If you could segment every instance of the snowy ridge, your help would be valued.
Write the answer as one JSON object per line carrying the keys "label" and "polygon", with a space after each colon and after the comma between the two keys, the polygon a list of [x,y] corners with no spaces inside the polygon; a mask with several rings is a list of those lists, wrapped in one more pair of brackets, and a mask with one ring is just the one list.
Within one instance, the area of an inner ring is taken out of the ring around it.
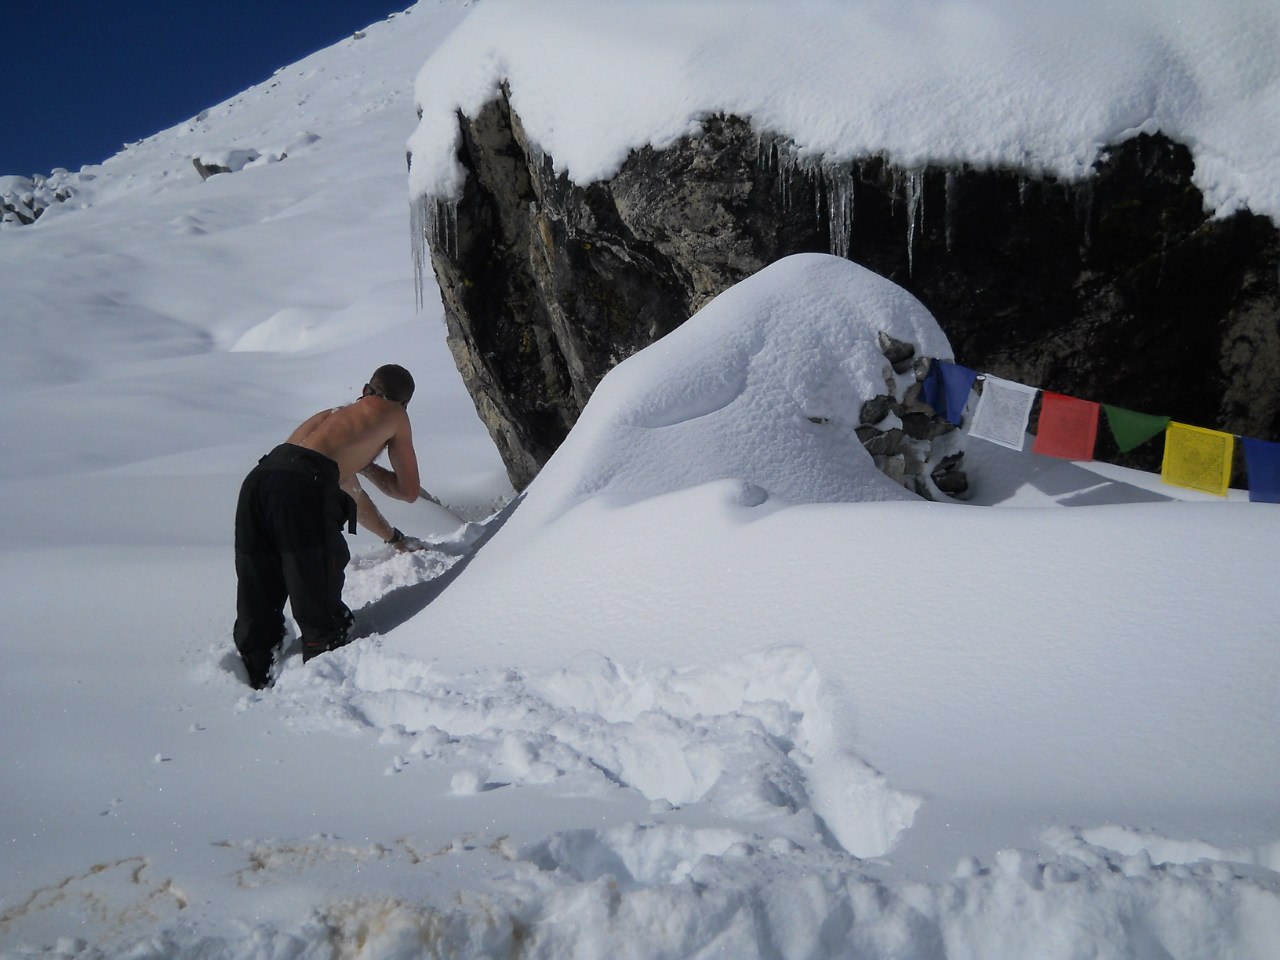
{"label": "snowy ridge", "polygon": [[[454,161],[458,108],[471,117],[506,81],[527,135],[580,185],[610,176],[632,150],[649,143],[660,148],[695,129],[702,117],[722,111],[751,119],[762,133],[792,138],[799,154],[836,162],[880,153],[907,169],[937,162],[1007,167],[1069,178],[1086,176],[1102,146],[1140,133],[1160,131],[1189,145],[1196,160],[1195,180],[1211,209],[1223,216],[1242,207],[1280,220],[1280,178],[1272,159],[1280,150],[1280,12],[1270,0],[1149,0],[1016,3],[1009,0],[862,0],[760,0],[748,5],[722,0],[692,4],[669,0],[631,0],[602,7],[587,0],[485,0],[423,67],[416,86],[423,117],[412,139],[414,195],[457,196],[462,173]],[[626,83],[599,81],[624,75]]]}
{"label": "snowy ridge", "polygon": [[[120,152],[98,164],[87,165],[76,171],[59,170],[42,180],[41,187],[70,194],[67,202],[54,202],[50,195],[42,218],[48,223],[72,213],[139,194],[154,196],[188,190],[202,181],[192,159],[247,172],[302,158],[328,137],[358,141],[362,136],[381,141],[377,155],[401,175],[404,171],[401,145],[414,126],[411,81],[425,58],[465,14],[466,3],[437,0],[410,7],[324,50],[276,70],[271,77],[173,127],[124,146]],[[0,177],[0,194],[18,191],[26,177]],[[359,179],[360,167],[352,163],[347,172],[353,180]]]}

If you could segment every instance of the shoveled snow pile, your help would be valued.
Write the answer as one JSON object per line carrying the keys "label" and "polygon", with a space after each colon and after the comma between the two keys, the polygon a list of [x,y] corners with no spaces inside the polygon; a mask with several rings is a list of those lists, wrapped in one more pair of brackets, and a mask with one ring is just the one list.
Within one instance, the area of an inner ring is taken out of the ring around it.
{"label": "shoveled snow pile", "polygon": [[1280,12],[1273,0],[1076,0],[1070,4],[1000,0],[756,0],[748,5],[730,0],[634,0],[603,5],[587,0],[485,0],[423,67],[416,84],[423,117],[412,140],[414,193],[456,196],[463,176],[455,158],[458,109],[471,116],[506,83],[528,138],[578,184],[610,176],[633,148],[668,145],[716,112],[749,117],[762,133],[792,138],[801,157],[834,161],[879,154],[908,167],[944,162],[1005,166],[1071,178],[1086,176],[1102,147],[1142,132],[1162,131],[1192,148],[1196,180],[1210,208],[1223,215],[1243,206],[1280,220]]}

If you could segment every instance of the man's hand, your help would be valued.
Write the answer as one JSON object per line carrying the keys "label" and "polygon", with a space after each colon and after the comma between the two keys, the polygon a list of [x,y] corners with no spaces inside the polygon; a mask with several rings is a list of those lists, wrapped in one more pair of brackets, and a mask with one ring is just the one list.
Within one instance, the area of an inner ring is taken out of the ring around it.
{"label": "man's hand", "polygon": [[359,483],[356,477],[351,477],[342,487],[355,501],[357,509],[357,522],[385,542],[390,542],[396,530],[386,519]]}
{"label": "man's hand", "polygon": [[397,551],[404,552],[411,552],[426,549],[429,544],[415,537],[405,535],[397,528],[393,528],[393,535],[385,541],[390,545],[394,546]]}

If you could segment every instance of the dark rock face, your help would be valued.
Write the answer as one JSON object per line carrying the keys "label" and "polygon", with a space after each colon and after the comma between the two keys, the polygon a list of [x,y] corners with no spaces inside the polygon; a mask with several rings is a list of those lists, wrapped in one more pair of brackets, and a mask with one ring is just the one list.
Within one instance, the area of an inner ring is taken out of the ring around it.
{"label": "dark rock face", "polygon": [[[636,150],[611,180],[579,187],[554,173],[553,160],[533,149],[504,95],[461,123],[467,184],[456,206],[427,200],[414,214],[443,295],[451,349],[517,488],[526,485],[567,434],[597,383],[613,365],[673,329],[717,293],[783,256],[809,250],[844,255],[911,290],[940,321],[961,364],[1035,386],[1263,439],[1280,439],[1280,235],[1271,220],[1245,212],[1214,220],[1205,213],[1188,150],[1164,137],[1143,135],[1111,147],[1086,181],[1064,182],[1011,170],[931,167],[905,171],[876,156],[838,165],[798,161],[786,141],[761,137],[742,118],[712,117],[701,133],[662,150]],[[1149,469],[1158,466],[1158,444],[1147,444],[1123,461]]]}

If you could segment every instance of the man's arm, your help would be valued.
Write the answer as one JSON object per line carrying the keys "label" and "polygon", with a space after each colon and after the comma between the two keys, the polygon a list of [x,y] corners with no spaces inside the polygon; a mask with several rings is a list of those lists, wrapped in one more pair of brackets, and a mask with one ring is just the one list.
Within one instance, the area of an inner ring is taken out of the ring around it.
{"label": "man's arm", "polygon": [[[412,502],[416,499],[399,495],[398,475],[376,463],[372,463],[364,469],[360,471],[360,475],[371,482],[382,492],[391,497]],[[418,494],[421,495],[425,492],[419,489]]]}
{"label": "man's arm", "polygon": [[370,497],[364,491],[356,478],[352,477],[342,488],[346,492],[355,500],[357,511],[357,522],[385,542],[391,540],[396,530],[384,517]]}
{"label": "man's arm", "polygon": [[386,520],[370,497],[363,490],[355,477],[341,487],[355,500],[357,508],[357,522],[400,552],[409,552],[424,549],[429,545],[418,538],[405,535]]}
{"label": "man's arm", "polygon": [[385,495],[410,503],[415,502],[421,492],[419,469],[412,441],[410,422],[401,407],[395,431],[389,439],[386,449],[391,466],[390,470],[372,462],[359,472],[372,482]]}

